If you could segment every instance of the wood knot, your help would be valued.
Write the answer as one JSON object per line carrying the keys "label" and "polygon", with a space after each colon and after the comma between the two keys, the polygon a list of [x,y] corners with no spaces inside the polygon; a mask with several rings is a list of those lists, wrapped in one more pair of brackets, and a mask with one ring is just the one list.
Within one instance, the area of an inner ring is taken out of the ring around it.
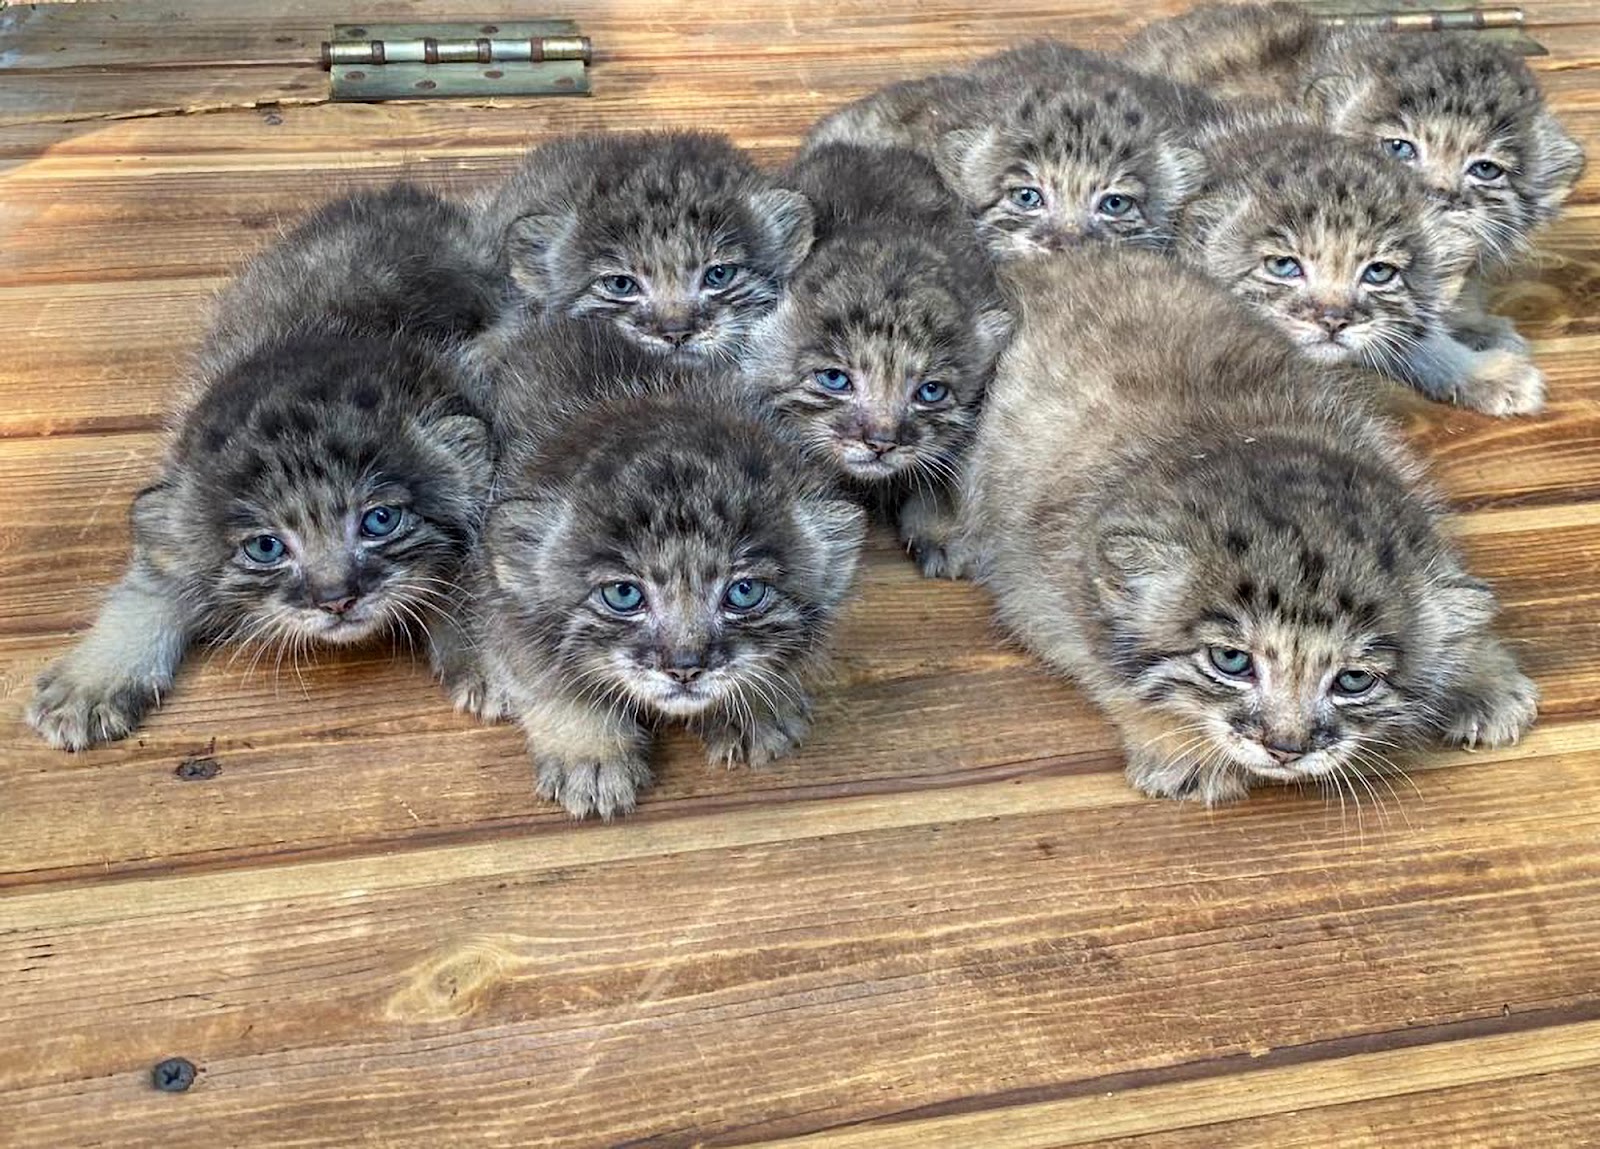
{"label": "wood knot", "polygon": [[390,998],[385,1009],[385,1018],[392,1022],[432,1023],[456,1020],[473,1014],[501,984],[514,979],[516,972],[527,960],[507,944],[519,940],[512,938],[474,938],[463,941],[443,952],[430,955],[408,972],[404,986]]}

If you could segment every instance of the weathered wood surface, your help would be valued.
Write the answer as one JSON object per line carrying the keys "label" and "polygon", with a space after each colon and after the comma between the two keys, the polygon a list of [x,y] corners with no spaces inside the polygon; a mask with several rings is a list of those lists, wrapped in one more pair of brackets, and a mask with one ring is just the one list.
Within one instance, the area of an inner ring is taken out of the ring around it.
{"label": "weathered wood surface", "polygon": [[[1552,384],[1548,414],[1498,422],[1396,396],[1396,406],[1456,506],[1461,544],[1505,599],[1504,629],[1545,694],[1541,726],[1513,751],[1424,755],[1378,807],[1277,792],[1213,813],[1143,800],[1123,786],[1113,733],[1074,692],[997,639],[978,591],[919,580],[886,538],[876,538],[814,739],[800,755],[759,774],[708,770],[691,738],[666,740],[658,785],[628,823],[578,826],[534,799],[519,736],[454,717],[414,662],[363,651],[276,674],[217,657],[188,669],[168,706],[129,744],[74,757],[48,751],[19,722],[32,677],[87,619],[125,554],[127,499],[157,468],[161,426],[213,290],[234,267],[316,199],[405,173],[463,193],[497,178],[529,140],[566,130],[671,124],[724,126],[765,160],[781,159],[813,116],[867,89],[1047,31],[1112,45],[1136,22],[1127,6],[844,0],[737,6],[611,0],[581,13],[598,51],[593,99],[462,104],[330,105],[308,53],[350,6],[317,0],[260,11],[218,1],[15,6],[0,12],[0,863],[0,1145],[816,1145],[820,1146],[1585,1145],[1600,1125],[1600,185],[1597,163],[1503,306],[1529,332]],[[1592,153],[1600,142],[1600,22],[1587,2],[1530,5],[1548,90]],[[362,4],[362,18],[483,18],[482,5]],[[155,1093],[149,1066],[178,1053],[202,1067],[189,1094]],[[198,758],[221,768],[192,781],[177,768]]]}

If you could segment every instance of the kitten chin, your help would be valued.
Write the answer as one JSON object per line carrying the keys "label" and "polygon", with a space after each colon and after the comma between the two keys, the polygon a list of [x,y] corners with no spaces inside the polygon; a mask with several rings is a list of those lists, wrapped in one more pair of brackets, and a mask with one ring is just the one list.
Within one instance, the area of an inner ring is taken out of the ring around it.
{"label": "kitten chin", "polygon": [[1189,263],[1207,272],[1283,330],[1315,361],[1358,363],[1415,387],[1430,396],[1495,414],[1527,413],[1542,405],[1543,378],[1527,357],[1476,350],[1457,338],[1450,324],[1471,255],[1441,209],[1409,173],[1358,143],[1286,116],[1259,112],[1218,123],[1198,136],[1212,172],[1202,192],[1187,206],[1179,221],[1180,251]]}
{"label": "kitten chin", "polygon": [[1103,241],[1161,248],[1171,242],[1173,215],[1201,177],[1200,156],[1181,141],[1186,116],[1212,104],[1207,97],[1129,70],[1103,56],[1045,41],[981,60],[964,72],[893,85],[825,117],[809,134],[805,151],[832,143],[908,148],[928,157],[964,203],[991,253],[1002,259],[1042,256],[1083,242]]}
{"label": "kitten chin", "polygon": [[458,208],[402,185],[328,205],[251,263],[224,296],[191,380],[197,397],[182,415],[158,479],[133,502],[133,560],[85,637],[41,675],[26,718],[51,744],[71,751],[125,737],[168,690],[192,641],[241,646],[252,663],[297,658],[308,649],[409,632],[427,638],[435,669],[448,679],[470,671],[463,625],[451,586],[476,537],[491,465],[488,429],[467,398],[469,386],[450,352],[483,316],[477,306],[494,288],[477,274]]}
{"label": "kitten chin", "polygon": [[1488,588],[1468,574],[1438,525],[1441,509],[1395,432],[1371,412],[1366,376],[1312,364],[1211,281],[1137,252],[1087,249],[1008,272],[1020,312],[1018,330],[999,364],[977,444],[965,510],[968,537],[1006,627],[1049,664],[1078,680],[1122,728],[1131,783],[1153,795],[1215,803],[1241,797],[1259,782],[1309,782],[1349,789],[1361,772],[1396,770],[1389,758],[1403,747],[1429,742],[1502,744],[1517,739],[1535,716],[1536,690],[1489,628],[1496,605]]}
{"label": "kitten chin", "polygon": [[774,185],[725,137],[697,131],[571,136],[532,148],[523,164],[486,203],[478,226],[480,244],[505,270],[514,287],[506,323],[515,329],[518,311],[530,308],[549,317],[589,318],[607,322],[638,347],[676,363],[730,362],[742,351],[750,326],[770,309],[812,242],[812,214],[803,196]]}
{"label": "kitten chin", "polygon": [[930,163],[911,151],[834,144],[815,148],[792,166],[783,179],[810,199],[817,212],[817,241],[779,307],[758,326],[744,370],[807,451],[892,522],[926,574],[956,576],[963,564],[953,545],[953,496],[980,413],[987,382],[1011,323],[988,260],[957,202]]}
{"label": "kitten chin", "polygon": [[526,731],[541,796],[561,802],[573,816],[626,814],[650,778],[648,758],[651,729],[664,722],[685,722],[702,735],[711,763],[762,765],[796,747],[809,728],[809,688],[826,666],[826,639],[852,583],[865,517],[786,436],[740,382],[717,372],[666,365],[592,322],[560,321],[503,342],[490,369],[499,399],[496,421],[506,447],[482,556],[479,648],[488,692]]}

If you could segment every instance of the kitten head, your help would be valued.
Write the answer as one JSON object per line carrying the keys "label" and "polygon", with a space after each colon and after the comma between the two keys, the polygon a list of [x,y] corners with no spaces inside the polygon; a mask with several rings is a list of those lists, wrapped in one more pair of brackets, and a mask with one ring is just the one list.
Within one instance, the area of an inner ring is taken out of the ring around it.
{"label": "kitten head", "polygon": [[938,145],[941,171],[975,216],[982,240],[998,258],[1015,258],[1045,254],[1080,242],[1100,240],[1159,247],[1171,242],[1174,213],[1200,180],[1201,156],[1181,143],[1132,88],[1109,76],[1084,75],[1082,84],[1061,85],[1044,79],[1025,80],[1018,89],[1006,89],[973,125],[946,132]]}
{"label": "kitten head", "polygon": [[1131,705],[1151,708],[1180,720],[1161,748],[1186,784],[1202,795],[1238,789],[1217,779],[1292,781],[1338,779],[1348,771],[1384,762],[1391,751],[1428,733],[1449,690],[1471,670],[1462,664],[1463,637],[1482,629],[1495,609],[1489,590],[1465,575],[1434,529],[1429,508],[1407,493],[1397,475],[1339,445],[1324,446],[1268,432],[1242,446],[1236,441],[1186,444],[1183,462],[1155,461],[1142,472],[1149,489],[1101,528],[1094,576],[1102,630],[1101,653]]}
{"label": "kitten head", "polygon": [[[775,312],[762,321],[753,337],[746,367],[814,456],[856,480],[873,483],[899,476],[954,481],[958,459],[973,435],[988,380],[1010,326],[989,262],[930,164],[909,152],[832,147],[802,161],[791,176],[817,206],[821,239]],[[882,202],[890,189],[903,194],[900,206]],[[843,163],[848,153],[860,153],[858,162]]]}
{"label": "kitten head", "polygon": [[179,578],[187,595],[204,604],[216,638],[297,648],[302,642],[354,643],[381,631],[405,631],[423,623],[474,542],[485,496],[490,459],[485,425],[458,397],[451,368],[430,349],[331,329],[296,333],[261,348],[214,382],[184,424],[166,480],[142,494],[134,507],[135,528],[153,563]]}
{"label": "kitten head", "polygon": [[1395,359],[1435,323],[1458,289],[1462,249],[1440,222],[1440,214],[1406,173],[1354,143],[1316,130],[1285,128],[1265,139],[1253,133],[1215,154],[1217,167],[1209,184],[1184,215],[1182,241],[1188,257],[1283,330],[1310,355],[1328,361],[1356,359],[1379,367]]}
{"label": "kitten head", "polygon": [[864,528],[863,515],[758,416],[744,411],[745,401],[731,385],[700,392],[696,382],[673,384],[663,394],[658,380],[589,407],[537,450],[539,461],[510,478],[505,496],[491,512],[486,542],[491,572],[510,627],[582,695],[644,717],[690,718],[712,710],[736,710],[795,691],[798,678],[823,647],[831,622],[850,585]]}
{"label": "kitten head", "polygon": [[1485,268],[1509,263],[1527,247],[1531,231],[1554,217],[1582,171],[1583,152],[1548,111],[1530,70],[1514,53],[1478,38],[1441,34],[1339,38],[1320,76],[1311,79],[1311,92],[1333,130],[1368,141],[1374,152],[1413,169],[1444,212],[1444,219],[1472,245],[1474,255]]}
{"label": "kitten head", "polygon": [[606,320],[640,347],[677,361],[728,359],[738,353],[749,325],[776,303],[780,290],[811,246],[812,214],[802,195],[773,187],[729,141],[707,133],[672,133],[569,138],[537,148],[497,196],[489,215],[518,290],[552,314]]}

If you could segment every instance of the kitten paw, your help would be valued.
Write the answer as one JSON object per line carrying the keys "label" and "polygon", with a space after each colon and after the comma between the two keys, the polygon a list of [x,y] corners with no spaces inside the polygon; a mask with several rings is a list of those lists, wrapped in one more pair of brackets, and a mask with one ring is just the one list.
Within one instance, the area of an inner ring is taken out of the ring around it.
{"label": "kitten paw", "polygon": [[932,579],[947,579],[958,580],[970,576],[971,560],[966,549],[954,542],[914,538],[907,542],[909,551],[924,577]]}
{"label": "kitten paw", "polygon": [[810,729],[810,719],[805,713],[793,712],[779,715],[762,716],[752,726],[729,726],[704,734],[707,761],[710,765],[731,768],[743,765],[758,769],[793,752],[803,741]]}
{"label": "kitten paw", "polygon": [[650,768],[643,762],[634,760],[571,762],[535,755],[536,791],[540,797],[560,803],[576,820],[594,814],[607,821],[619,814],[625,815],[635,810],[638,792],[651,782]]}
{"label": "kitten paw", "polygon": [[1163,758],[1135,754],[1130,757],[1125,773],[1128,781],[1135,789],[1149,797],[1183,801],[1197,801],[1208,807],[1246,799],[1249,792],[1248,783],[1238,770],[1222,767],[1199,772],[1184,764],[1177,764]]}
{"label": "kitten paw", "polygon": [[143,716],[159,700],[156,688],[150,684],[120,680],[98,682],[86,680],[69,665],[58,663],[47,669],[37,680],[35,693],[25,713],[25,720],[54,748],[76,751],[124,738],[134,730]]}
{"label": "kitten paw", "polygon": [[447,675],[442,682],[456,711],[473,717],[486,724],[496,724],[510,717],[511,710],[509,702],[503,694],[491,686],[486,675],[475,667]]}
{"label": "kitten paw", "polygon": [[1461,321],[1452,328],[1452,334],[1461,342],[1473,350],[1481,352],[1499,350],[1527,359],[1531,353],[1527,340],[1518,333],[1512,321],[1502,316],[1494,315],[1481,315],[1467,321]]}
{"label": "kitten paw", "polygon": [[1470,378],[1460,394],[1460,400],[1464,405],[1487,414],[1498,416],[1533,414],[1544,408],[1545,386],[1542,372],[1523,355],[1502,348],[1481,353]]}
{"label": "kitten paw", "polygon": [[1520,672],[1514,672],[1486,689],[1475,691],[1460,703],[1445,729],[1444,738],[1447,743],[1473,749],[1480,747],[1492,749],[1515,744],[1532,724],[1537,714],[1538,690],[1534,683]]}

